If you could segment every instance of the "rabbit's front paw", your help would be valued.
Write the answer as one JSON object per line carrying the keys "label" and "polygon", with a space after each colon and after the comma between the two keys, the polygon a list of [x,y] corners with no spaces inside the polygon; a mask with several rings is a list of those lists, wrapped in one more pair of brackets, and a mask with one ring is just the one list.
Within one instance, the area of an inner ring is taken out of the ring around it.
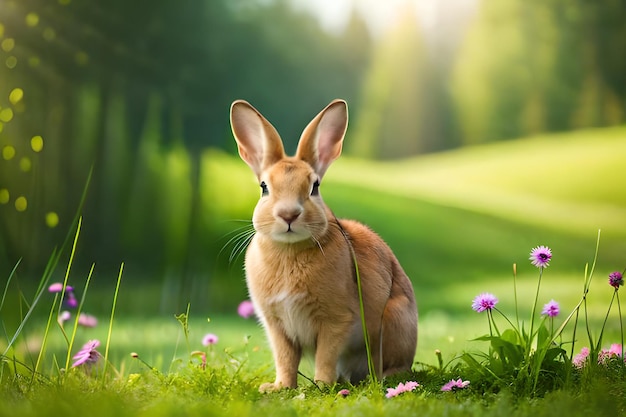
{"label": "rabbit's front paw", "polygon": [[259,388],[259,392],[264,393],[269,393],[278,391],[282,389],[288,388],[289,387],[285,387],[282,383],[278,382],[271,383],[267,382],[269,383],[263,383]]}

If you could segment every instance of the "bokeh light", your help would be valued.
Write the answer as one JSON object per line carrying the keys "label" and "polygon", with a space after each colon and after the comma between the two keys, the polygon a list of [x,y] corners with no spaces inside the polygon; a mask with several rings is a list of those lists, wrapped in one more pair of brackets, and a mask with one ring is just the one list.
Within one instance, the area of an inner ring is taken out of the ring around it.
{"label": "bokeh light", "polygon": [[22,157],[19,162],[20,170],[24,172],[28,172],[31,170],[32,166],[32,161],[27,157]]}
{"label": "bokeh light", "polygon": [[5,189],[7,188],[4,188],[0,189],[0,204],[6,204],[8,203],[10,199],[10,195],[9,190]]}
{"label": "bokeh light", "polygon": [[15,156],[16,152],[14,147],[10,145],[7,145],[3,147],[2,152],[2,158],[7,161],[13,159]]}
{"label": "bokeh light", "polygon": [[39,15],[35,13],[32,12],[28,14],[27,15],[25,19],[26,24],[30,27],[34,27],[38,25],[39,21]]}
{"label": "bokeh light", "polygon": [[19,196],[15,201],[15,209],[19,212],[23,212],[27,210],[28,204],[27,198],[23,196]]}
{"label": "bokeh light", "polygon": [[43,148],[44,142],[42,136],[38,135],[31,137],[31,147],[34,152],[41,152]]}
{"label": "bokeh light", "polygon": [[12,109],[10,108],[3,108],[0,112],[0,121],[6,123],[10,122],[13,118],[14,113]]}
{"label": "bokeh light", "polygon": [[3,51],[8,52],[10,52],[15,46],[15,40],[12,38],[6,38],[0,43],[0,47]]}
{"label": "bokeh light", "polygon": [[24,95],[24,91],[20,88],[15,88],[10,92],[9,97],[9,101],[14,105],[21,101],[22,100]]}
{"label": "bokeh light", "polygon": [[55,212],[48,212],[45,217],[45,220],[46,224],[49,228],[53,228],[57,226],[59,222],[59,217],[57,213]]}

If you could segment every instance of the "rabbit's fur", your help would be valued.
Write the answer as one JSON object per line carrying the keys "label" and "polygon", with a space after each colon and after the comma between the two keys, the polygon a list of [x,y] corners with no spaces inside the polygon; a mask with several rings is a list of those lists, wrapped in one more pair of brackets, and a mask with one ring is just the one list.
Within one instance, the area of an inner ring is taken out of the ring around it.
{"label": "rabbit's fur", "polygon": [[334,100],[311,121],[302,134],[295,157],[286,157],[281,139],[272,125],[246,101],[238,100],[231,105],[231,124],[241,157],[255,173],[262,188],[262,195],[254,211],[253,224],[256,232],[247,249],[245,263],[247,285],[256,312],[265,329],[273,352],[276,369],[276,381],[260,386],[261,392],[296,386],[298,367],[303,351],[313,351],[315,359],[315,381],[331,384],[339,379],[354,382],[364,379],[369,372],[362,328],[355,269],[360,274],[366,323],[375,370],[379,378],[396,372],[411,370],[417,342],[417,309],[412,285],[392,251],[380,237],[366,226],[351,220],[338,220],[324,203],[318,191],[319,184],[329,165],[340,155],[348,121],[347,104],[341,100]]}

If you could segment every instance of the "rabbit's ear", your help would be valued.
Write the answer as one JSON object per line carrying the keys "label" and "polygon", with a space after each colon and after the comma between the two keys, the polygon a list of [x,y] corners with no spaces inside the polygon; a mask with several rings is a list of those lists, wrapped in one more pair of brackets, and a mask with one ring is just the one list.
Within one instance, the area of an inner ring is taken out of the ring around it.
{"label": "rabbit's ear", "polygon": [[296,157],[309,163],[320,177],[322,177],[332,162],[339,157],[341,153],[343,140],[346,132],[348,121],[348,111],[346,102],[342,100],[336,99],[320,112],[308,125],[304,130],[300,139],[296,155]]}
{"label": "rabbit's ear", "polygon": [[237,143],[240,156],[251,168],[258,178],[262,171],[284,157],[284,148],[280,136],[274,127],[252,106],[247,102],[243,100],[236,100],[231,104],[230,116],[231,126],[235,139]]}

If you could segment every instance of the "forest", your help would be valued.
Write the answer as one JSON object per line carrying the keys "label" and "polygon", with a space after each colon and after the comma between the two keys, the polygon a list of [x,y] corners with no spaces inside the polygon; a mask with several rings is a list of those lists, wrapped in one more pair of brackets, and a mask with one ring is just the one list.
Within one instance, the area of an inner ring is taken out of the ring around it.
{"label": "forest", "polygon": [[482,0],[460,14],[453,1],[436,2],[436,19],[426,28],[413,1],[403,3],[395,21],[380,33],[373,33],[356,2],[341,31],[324,30],[317,17],[286,0],[155,0],[150,2],[111,0],[0,0],[0,276],[7,276],[18,261],[23,280],[37,282],[51,252],[73,233],[78,209],[82,218],[77,266],[85,270],[94,262],[100,274],[114,273],[124,261],[131,281],[158,283],[187,299],[199,281],[216,285],[230,278],[241,290],[241,262],[229,260],[228,236],[250,217],[257,187],[248,171],[241,171],[228,120],[229,103],[240,98],[248,100],[276,126],[291,153],[305,124],[333,98],[347,99],[351,113],[344,156],[369,161],[388,161],[543,134],[623,124],[626,117],[626,7],[622,0]]}

